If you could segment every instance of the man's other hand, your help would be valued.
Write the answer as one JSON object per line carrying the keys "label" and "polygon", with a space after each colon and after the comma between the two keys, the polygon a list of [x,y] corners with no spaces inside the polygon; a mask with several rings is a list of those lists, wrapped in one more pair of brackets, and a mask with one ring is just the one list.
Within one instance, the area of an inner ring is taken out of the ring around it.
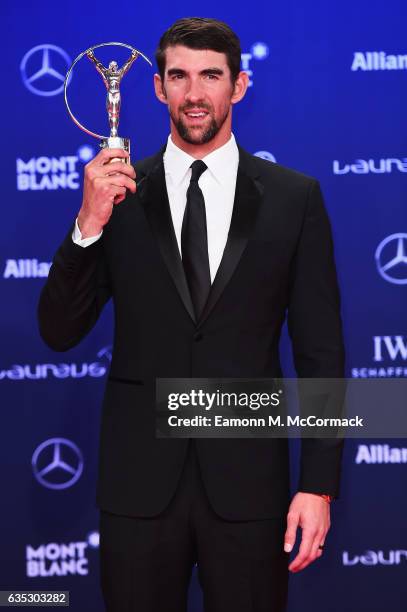
{"label": "man's other hand", "polygon": [[323,551],[318,546],[324,544],[326,536],[331,524],[330,519],[330,504],[320,496],[312,493],[298,492],[293,498],[290,505],[287,517],[287,528],[284,540],[284,550],[290,553],[294,546],[298,527],[302,527],[302,538],[298,553],[287,569],[294,573],[300,571],[321,556]]}

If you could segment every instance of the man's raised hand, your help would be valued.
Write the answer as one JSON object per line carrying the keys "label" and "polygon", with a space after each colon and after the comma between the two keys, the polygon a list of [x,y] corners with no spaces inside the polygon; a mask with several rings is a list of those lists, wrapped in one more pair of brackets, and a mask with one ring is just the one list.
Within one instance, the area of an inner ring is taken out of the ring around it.
{"label": "man's raised hand", "polygon": [[118,204],[125,199],[127,189],[135,194],[136,189],[136,174],[132,166],[121,161],[109,161],[114,158],[125,159],[130,155],[122,149],[103,149],[85,166],[83,198],[82,205],[78,215],[78,224],[83,238],[94,236],[100,233],[110,218],[114,205]]}

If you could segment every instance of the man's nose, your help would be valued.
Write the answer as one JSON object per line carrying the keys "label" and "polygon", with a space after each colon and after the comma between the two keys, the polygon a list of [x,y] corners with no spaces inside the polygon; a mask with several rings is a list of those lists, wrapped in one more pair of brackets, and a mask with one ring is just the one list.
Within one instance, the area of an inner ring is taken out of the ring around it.
{"label": "man's nose", "polygon": [[189,83],[189,87],[185,93],[186,100],[195,103],[203,99],[204,95],[202,85],[199,80],[190,79]]}

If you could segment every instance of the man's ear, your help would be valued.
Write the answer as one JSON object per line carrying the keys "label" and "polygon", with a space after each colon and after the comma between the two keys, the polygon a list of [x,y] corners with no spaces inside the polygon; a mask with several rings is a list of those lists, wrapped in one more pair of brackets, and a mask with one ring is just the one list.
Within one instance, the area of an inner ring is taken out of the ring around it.
{"label": "man's ear", "polygon": [[240,72],[235,82],[234,86],[233,95],[232,93],[231,103],[234,104],[240,101],[244,96],[246,92],[249,85],[249,77],[246,71],[240,71]]}
{"label": "man's ear", "polygon": [[167,104],[167,99],[165,89],[160,75],[156,73],[155,75],[154,73],[154,86],[155,92],[157,97],[162,103]]}

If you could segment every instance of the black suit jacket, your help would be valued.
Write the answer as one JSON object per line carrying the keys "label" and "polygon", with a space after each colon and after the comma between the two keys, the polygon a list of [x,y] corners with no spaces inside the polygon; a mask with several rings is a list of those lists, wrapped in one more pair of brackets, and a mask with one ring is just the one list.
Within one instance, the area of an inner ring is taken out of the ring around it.
{"label": "black suit jacket", "polygon": [[[281,329],[287,314],[296,368],[299,377],[341,377],[345,374],[339,298],[330,226],[317,180],[253,156],[239,147],[239,161],[234,208],[226,246],[202,317],[196,322],[171,219],[162,158],[164,150],[136,164],[138,190],[115,208],[100,240],[85,249],[73,243],[70,230],[57,252],[40,297],[38,311],[40,334],[52,349],[62,352],[76,345],[91,330],[108,298],[114,299],[115,327],[112,361],[105,391],[100,437],[100,458],[97,497],[99,507],[110,512],[133,516],[154,516],[164,509],[172,497],[184,463],[188,440],[155,438],[155,377],[282,377],[278,348]],[[285,516],[289,502],[289,466],[288,441],[284,439],[198,439],[195,443],[208,496],[216,513],[229,520],[262,519]],[[342,441],[306,439],[302,443],[299,491],[338,495],[342,446]]]}

